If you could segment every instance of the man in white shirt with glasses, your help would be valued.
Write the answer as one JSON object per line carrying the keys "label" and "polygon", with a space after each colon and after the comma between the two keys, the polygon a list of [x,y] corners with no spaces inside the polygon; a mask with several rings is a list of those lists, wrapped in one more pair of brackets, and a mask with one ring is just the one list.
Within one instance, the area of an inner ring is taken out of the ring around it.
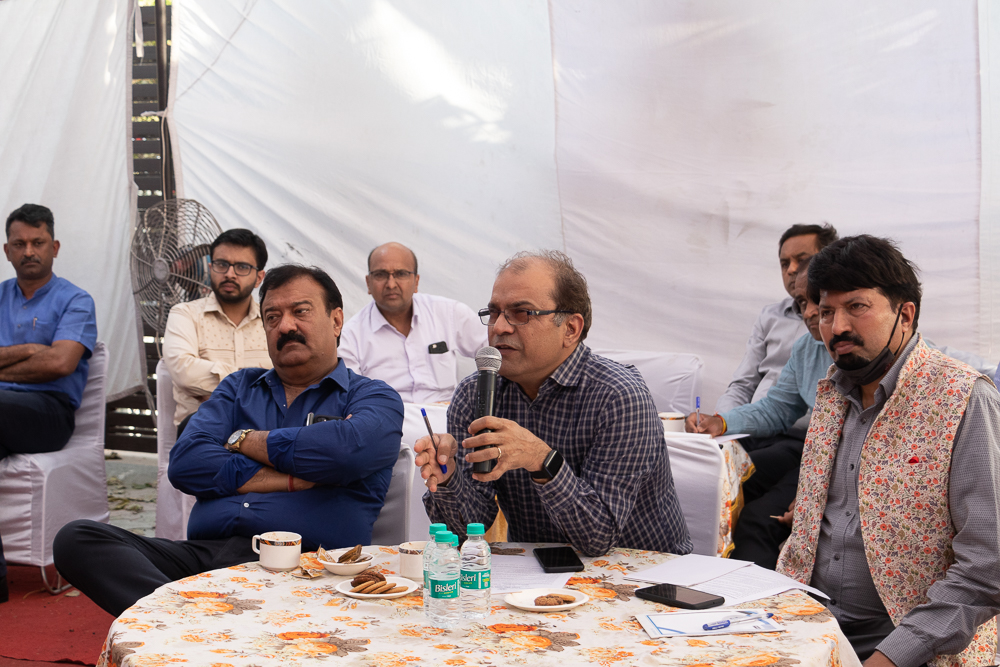
{"label": "man in white shirt with glasses", "polygon": [[211,266],[210,274],[211,292],[207,297],[176,305],[169,312],[163,342],[163,358],[172,381],[174,399],[177,406],[174,417],[178,438],[189,419],[226,376],[242,368],[272,368],[258,303],[251,294],[264,278],[267,259],[266,246],[261,238],[248,229],[229,229],[214,240],[210,248]]}
{"label": "man in white shirt with glasses", "polygon": [[419,276],[416,256],[410,249],[398,243],[388,243],[374,249],[369,255],[366,285],[373,300],[345,324],[337,352],[349,368],[367,377],[384,381],[397,391],[405,403],[429,403],[450,400],[458,381],[457,355],[474,358],[477,351],[487,344],[487,332],[474,311],[465,304],[445,297],[418,293]]}

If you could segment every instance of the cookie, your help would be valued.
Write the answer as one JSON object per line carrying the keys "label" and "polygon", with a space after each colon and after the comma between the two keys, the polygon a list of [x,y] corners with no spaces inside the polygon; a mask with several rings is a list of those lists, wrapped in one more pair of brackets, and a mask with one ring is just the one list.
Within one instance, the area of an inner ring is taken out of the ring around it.
{"label": "cookie", "polygon": [[543,596],[535,597],[534,604],[537,606],[556,606],[564,604],[563,600],[559,596],[545,595]]}
{"label": "cookie", "polygon": [[373,570],[367,570],[354,577],[351,582],[352,586],[357,586],[365,582],[372,581],[376,581],[381,582],[386,580],[383,574]]}

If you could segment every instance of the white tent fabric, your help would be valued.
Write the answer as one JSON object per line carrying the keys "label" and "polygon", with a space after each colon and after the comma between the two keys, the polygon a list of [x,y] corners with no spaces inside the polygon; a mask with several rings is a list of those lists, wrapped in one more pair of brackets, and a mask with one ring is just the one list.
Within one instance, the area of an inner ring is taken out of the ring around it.
{"label": "white tent fabric", "polygon": [[367,301],[363,280],[367,252],[381,241],[396,240],[414,247],[420,260],[421,288],[481,307],[488,299],[496,264],[514,251],[548,246],[566,250],[589,278],[596,309],[592,340],[596,346],[695,353],[705,361],[703,405],[713,406],[740,358],[754,318],[762,306],[784,297],[777,266],[777,238],[792,223],[830,221],[843,235],[864,232],[892,236],[922,269],[925,291],[921,329],[938,343],[990,356],[992,340],[982,340],[979,320],[980,92],[977,2],[973,0],[816,3],[721,0],[704,3],[575,3],[564,0],[503,2],[345,2],[290,0],[175,0],[175,120],[184,193],[208,206],[225,227],[247,226],[265,237],[274,260],[315,263],[329,270],[343,290],[348,317]]}
{"label": "white tent fabric", "polygon": [[[95,298],[99,337],[109,350],[107,393],[109,401],[143,386],[141,341],[128,274],[128,242],[136,198],[132,175],[130,128],[132,0],[77,2],[70,0],[7,0],[0,3],[0,212],[4,221],[9,212],[26,202],[45,204],[54,211],[56,238],[62,243],[53,271],[89,292]],[[13,267],[0,261],[0,281],[14,276]]]}

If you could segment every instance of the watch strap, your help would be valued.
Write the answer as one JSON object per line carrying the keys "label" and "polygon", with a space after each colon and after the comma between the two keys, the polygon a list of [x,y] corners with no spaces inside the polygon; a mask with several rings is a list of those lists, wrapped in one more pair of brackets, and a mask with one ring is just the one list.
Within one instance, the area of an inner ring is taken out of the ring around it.
{"label": "watch strap", "polygon": [[558,451],[553,449],[546,457],[543,463],[541,470],[530,473],[531,478],[540,481],[553,479],[558,473],[561,468],[564,461],[563,457]]}

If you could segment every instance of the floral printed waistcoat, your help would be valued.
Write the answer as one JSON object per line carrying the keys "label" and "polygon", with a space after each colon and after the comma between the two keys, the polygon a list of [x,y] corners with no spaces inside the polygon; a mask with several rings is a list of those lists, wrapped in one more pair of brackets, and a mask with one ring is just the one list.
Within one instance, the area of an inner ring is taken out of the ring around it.
{"label": "floral printed waistcoat", "polygon": [[[928,347],[920,339],[900,371],[895,389],[874,421],[862,449],[858,474],[859,517],[866,557],[879,595],[895,625],[913,608],[927,601],[927,588],[943,576],[954,559],[952,540],[955,534],[947,501],[953,441],[976,379],[982,377],[971,368]],[[802,456],[792,532],[781,553],[776,570],[808,585],[815,565],[815,550],[828,496],[829,485],[849,403],[830,380],[834,368],[820,382]],[[959,655],[936,657],[929,665],[989,665],[996,651],[996,620],[981,624],[968,648]]]}

